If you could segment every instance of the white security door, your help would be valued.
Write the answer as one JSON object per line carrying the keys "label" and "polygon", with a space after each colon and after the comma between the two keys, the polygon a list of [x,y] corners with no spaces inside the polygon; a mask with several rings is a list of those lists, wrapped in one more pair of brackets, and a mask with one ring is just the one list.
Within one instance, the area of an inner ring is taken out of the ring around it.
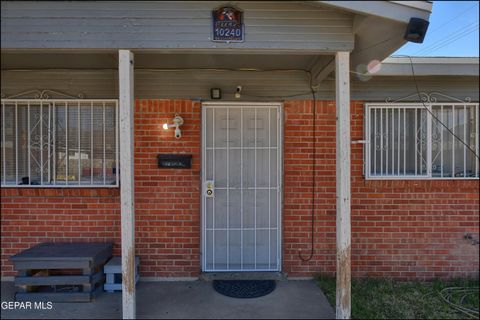
{"label": "white security door", "polygon": [[280,271],[280,251],[281,143],[280,137],[281,129],[280,115],[281,109],[279,104],[251,103],[212,104],[203,104],[202,133],[203,158],[202,165],[202,220],[203,242],[202,259],[203,271]]}

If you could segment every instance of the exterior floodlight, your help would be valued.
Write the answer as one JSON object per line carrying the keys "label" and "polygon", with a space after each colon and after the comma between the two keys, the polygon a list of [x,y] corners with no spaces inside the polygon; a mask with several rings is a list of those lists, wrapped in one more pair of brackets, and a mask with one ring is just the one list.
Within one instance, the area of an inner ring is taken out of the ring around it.
{"label": "exterior floodlight", "polygon": [[180,126],[184,124],[183,118],[178,115],[175,115],[175,116],[172,121],[173,121],[173,124],[164,123],[162,127],[163,127],[164,130],[168,130],[171,127],[175,127],[175,138],[179,139],[180,137],[181,139],[181,133]]}
{"label": "exterior floodlight", "polygon": [[211,87],[210,92],[211,99],[221,99],[221,89],[219,88],[212,88]]}
{"label": "exterior floodlight", "polygon": [[236,91],[234,95],[236,99],[237,99],[241,98],[241,94],[242,88],[241,86],[237,86],[236,89]]}
{"label": "exterior floodlight", "polygon": [[410,42],[417,43],[423,43],[429,24],[430,23],[426,20],[419,18],[411,18],[405,32],[404,39]]}

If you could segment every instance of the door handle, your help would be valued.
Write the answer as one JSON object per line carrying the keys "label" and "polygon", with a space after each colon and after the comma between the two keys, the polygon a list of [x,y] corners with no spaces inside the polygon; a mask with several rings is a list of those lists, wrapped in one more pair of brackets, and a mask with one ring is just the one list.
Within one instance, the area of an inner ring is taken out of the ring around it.
{"label": "door handle", "polygon": [[205,181],[205,189],[204,187],[205,192],[205,196],[208,197],[214,197],[214,181],[212,180],[209,180]]}

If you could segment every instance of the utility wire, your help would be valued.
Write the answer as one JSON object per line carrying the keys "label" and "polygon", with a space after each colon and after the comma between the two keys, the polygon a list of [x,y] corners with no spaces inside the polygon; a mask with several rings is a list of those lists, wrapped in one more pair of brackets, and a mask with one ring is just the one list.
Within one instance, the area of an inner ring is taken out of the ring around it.
{"label": "utility wire", "polygon": [[467,12],[471,12],[470,9],[471,9],[478,5],[478,2],[471,6],[469,7],[463,11],[462,11],[450,19],[446,22],[436,28],[429,33],[432,33],[436,31],[437,31],[442,28],[446,25],[452,22]]}
{"label": "utility wire", "polygon": [[[460,142],[469,150],[470,150],[475,157],[479,160],[480,160],[480,158],[478,154],[466,143],[459,137],[452,132],[448,126],[447,126],[435,116],[431,110],[427,107],[422,99],[419,100],[422,104],[424,109],[440,124],[454,137]],[[407,55],[403,55],[403,57],[407,57],[409,58],[412,74],[412,75],[417,93],[420,99],[421,96],[419,88],[414,69],[413,60],[412,62],[412,57]],[[477,108],[476,114],[478,114],[478,110]]]}
{"label": "utility wire", "polygon": [[435,47],[443,45],[445,43],[456,41],[467,34],[474,32],[478,27],[478,23],[474,23],[457,30],[441,40],[434,43],[416,52],[418,53],[415,54],[426,54],[433,49],[434,50],[438,49]]}
{"label": "utility wire", "polygon": [[315,222],[315,213],[316,195],[315,191],[316,185],[316,98],[315,91],[313,87],[313,77],[310,72],[310,87],[313,100],[313,157],[312,180],[312,186],[311,184],[312,192],[312,196],[311,219],[311,246],[309,255],[306,258],[302,256],[302,250],[298,250],[298,255],[301,260],[305,262],[309,261],[313,258],[314,252],[314,244],[315,234],[314,230]]}
{"label": "utility wire", "polygon": [[438,44],[451,39],[455,39],[458,35],[468,31],[472,28],[476,28],[474,27],[479,24],[475,22],[473,22],[460,28],[444,36],[439,40],[429,45],[422,48],[418,51],[417,50],[417,54],[430,49],[434,47]]}
{"label": "utility wire", "polygon": [[435,47],[431,48],[422,54],[426,55],[430,54],[433,52],[437,51],[437,50],[457,41],[478,30],[479,26],[477,25],[474,29],[470,30],[467,32],[462,33],[458,35],[453,39],[449,39],[448,41],[437,44]]}
{"label": "utility wire", "polygon": [[434,49],[424,54],[430,54],[448,45],[457,41],[476,31],[479,27],[477,25],[476,29],[469,32],[455,39],[437,47]]}

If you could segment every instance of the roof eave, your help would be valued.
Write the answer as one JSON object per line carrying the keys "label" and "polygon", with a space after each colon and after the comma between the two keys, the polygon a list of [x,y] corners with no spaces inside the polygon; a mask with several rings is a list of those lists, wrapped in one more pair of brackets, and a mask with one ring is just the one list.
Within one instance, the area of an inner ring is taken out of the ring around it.
{"label": "roof eave", "polygon": [[474,57],[411,57],[412,61],[409,58],[397,57],[389,57],[382,62],[380,70],[371,76],[412,76],[412,62],[414,70],[416,76],[468,76],[479,77],[479,62],[478,58]]}
{"label": "roof eave", "polygon": [[397,22],[408,23],[411,17],[421,18],[427,20],[428,20],[432,10],[432,3],[425,1],[316,1],[319,3],[359,14],[367,15],[371,15],[395,21]]}

